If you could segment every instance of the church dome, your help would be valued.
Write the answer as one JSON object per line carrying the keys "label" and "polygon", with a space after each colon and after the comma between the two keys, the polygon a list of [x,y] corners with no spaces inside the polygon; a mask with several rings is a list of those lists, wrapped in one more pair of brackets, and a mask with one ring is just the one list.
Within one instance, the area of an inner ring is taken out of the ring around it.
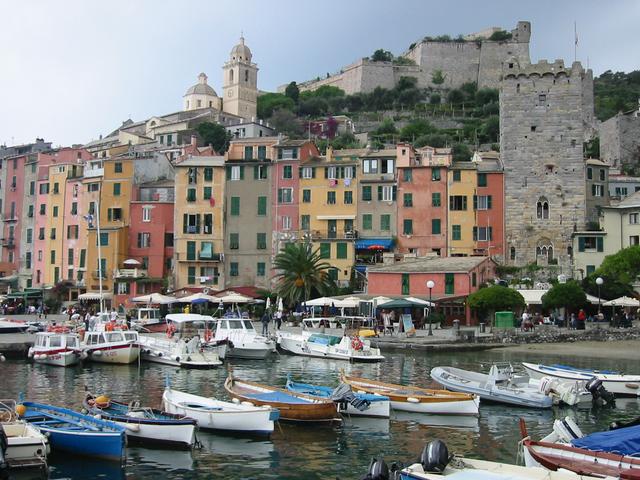
{"label": "church dome", "polygon": [[240,36],[240,43],[233,47],[230,55],[232,60],[238,60],[242,61],[251,62],[252,56],[251,50],[245,45],[244,41],[244,37]]}
{"label": "church dome", "polygon": [[198,83],[187,90],[184,96],[196,94],[197,95],[207,95],[217,97],[217,94],[213,88],[207,84],[207,74],[201,73],[198,77]]}

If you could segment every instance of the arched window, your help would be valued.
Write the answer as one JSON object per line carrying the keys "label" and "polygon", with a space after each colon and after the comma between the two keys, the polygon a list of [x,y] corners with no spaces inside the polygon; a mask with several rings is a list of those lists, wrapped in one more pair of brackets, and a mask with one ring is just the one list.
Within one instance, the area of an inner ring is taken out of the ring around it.
{"label": "arched window", "polygon": [[537,244],[536,251],[536,257],[546,257],[548,262],[552,261],[554,257],[554,250],[552,245],[549,239],[544,238],[539,240]]}
{"label": "arched window", "polygon": [[233,82],[234,80],[234,72],[235,71],[231,70],[229,72],[229,78],[230,82]]}
{"label": "arched window", "polygon": [[247,70],[245,70],[245,82],[248,82],[249,80],[249,71]]}
{"label": "arched window", "polygon": [[544,197],[540,197],[536,205],[536,215],[537,219],[549,219],[550,212],[548,200]]}
{"label": "arched window", "polygon": [[516,256],[516,251],[515,247],[512,246],[510,249],[510,258],[511,260],[515,260]]}

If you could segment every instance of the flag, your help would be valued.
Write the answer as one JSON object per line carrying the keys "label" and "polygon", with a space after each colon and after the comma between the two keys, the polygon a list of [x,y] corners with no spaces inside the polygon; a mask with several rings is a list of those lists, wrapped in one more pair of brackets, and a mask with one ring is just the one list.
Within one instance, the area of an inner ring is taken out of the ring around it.
{"label": "flag", "polygon": [[574,30],[575,42],[575,46],[579,45],[578,44],[577,26],[576,22],[574,22]]}

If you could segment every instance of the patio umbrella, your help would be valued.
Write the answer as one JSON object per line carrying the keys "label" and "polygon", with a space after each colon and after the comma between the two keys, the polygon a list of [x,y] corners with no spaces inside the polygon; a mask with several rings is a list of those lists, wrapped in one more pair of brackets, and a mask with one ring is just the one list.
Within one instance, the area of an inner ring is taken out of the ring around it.
{"label": "patio umbrella", "polygon": [[284,310],[283,303],[283,299],[280,297],[278,297],[278,311],[283,312]]}
{"label": "patio umbrella", "polygon": [[435,304],[426,300],[418,299],[420,298],[410,297],[405,297],[406,300],[411,301],[417,303],[421,305],[428,306],[435,306]]}
{"label": "patio umbrella", "polygon": [[224,296],[215,297],[217,301],[224,303],[234,303],[239,304],[250,303],[254,303],[254,299],[250,297],[234,293],[223,295]]}
{"label": "patio umbrella", "polygon": [[336,300],[332,298],[328,297],[320,297],[315,299],[306,301],[304,306],[331,306],[334,302],[335,304]]}
{"label": "patio umbrella", "polygon": [[124,265],[132,266],[136,266],[141,265],[141,264],[142,263],[135,259],[128,259],[123,262]]}
{"label": "patio umbrella", "polygon": [[191,295],[177,299],[178,302],[183,303],[202,303],[211,302],[213,303],[218,302],[218,298],[213,296],[208,295],[203,293],[196,293]]}
{"label": "patio umbrella", "polygon": [[640,302],[636,299],[624,296],[611,300],[602,304],[603,306],[607,306],[634,307],[640,307]]}
{"label": "patio umbrella", "polygon": [[179,300],[174,297],[162,295],[159,293],[154,293],[150,294],[132,298],[132,302],[136,303],[157,304],[169,304],[177,302]]}
{"label": "patio umbrella", "polygon": [[383,306],[385,309],[392,308],[411,308],[415,307],[424,306],[422,304],[405,299],[396,299],[384,303]]}

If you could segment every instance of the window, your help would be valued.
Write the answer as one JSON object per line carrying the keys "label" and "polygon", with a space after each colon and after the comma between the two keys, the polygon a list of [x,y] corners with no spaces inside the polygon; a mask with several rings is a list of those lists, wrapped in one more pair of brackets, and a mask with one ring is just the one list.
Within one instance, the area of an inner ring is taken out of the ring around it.
{"label": "window", "polygon": [[603,185],[599,184],[592,184],[592,195],[595,197],[603,197],[604,195],[604,189]]}
{"label": "window", "polygon": [[232,249],[239,249],[239,233],[230,233],[230,239],[229,248]]}
{"label": "window", "polygon": [[515,247],[510,247],[510,258],[511,260],[515,260],[516,256],[516,251]]}
{"label": "window", "polygon": [[463,195],[455,195],[449,197],[449,203],[450,203],[449,207],[451,211],[467,211],[467,197]]}
{"label": "window", "polygon": [[187,260],[191,261],[196,260],[196,242],[194,241],[187,241],[187,253],[186,251],[187,256]]}
{"label": "window", "polygon": [[403,234],[408,235],[412,235],[413,233],[413,223],[412,219],[404,219],[403,222]]}
{"label": "window", "polygon": [[145,222],[150,222],[151,220],[151,211],[152,207],[148,206],[144,206],[142,209],[142,221]]}
{"label": "window", "polygon": [[292,225],[292,220],[290,216],[283,216],[282,219],[282,229],[285,230],[290,230]]}
{"label": "window", "polygon": [[278,203],[283,203],[288,204],[293,203],[293,189],[291,188],[282,188],[278,189]]}
{"label": "window", "polygon": [[[49,192],[49,184],[47,183],[41,183],[39,186],[39,193],[42,194],[48,194]],[[90,184],[87,186],[90,187],[93,185],[98,185],[96,184]],[[93,191],[90,188],[89,189],[89,191]]]}
{"label": "window", "polygon": [[278,152],[278,159],[297,159],[298,157],[298,149],[296,148],[289,148],[285,149],[279,149]]}
{"label": "window", "polygon": [[626,187],[615,187],[615,195],[618,196],[623,197],[627,196],[628,192],[628,188]]}
{"label": "window", "polygon": [[536,205],[536,213],[537,219],[549,219],[550,212],[549,203],[545,197],[541,197],[538,201]]}
{"label": "window", "polygon": [[266,216],[267,212],[267,197],[265,196],[259,196],[258,198],[257,213],[258,216]]}
{"label": "window", "polygon": [[413,207],[413,200],[412,193],[404,193],[403,198],[403,206],[406,207]]}
{"label": "window", "polygon": [[640,236],[636,235],[637,236],[630,236],[629,239],[629,245],[632,246],[636,246],[640,244]]}
{"label": "window", "polygon": [[56,252],[57,251],[53,250],[50,253],[50,262],[51,264],[55,264],[56,262]]}
{"label": "window", "polygon": [[108,246],[109,244],[109,233],[103,233],[101,232],[99,238],[100,236],[100,246]]}
{"label": "window", "polygon": [[441,234],[441,220],[439,219],[432,219],[431,222],[431,227],[432,233],[433,235],[440,234]]}
{"label": "window", "polygon": [[432,168],[432,181],[440,181],[441,179],[441,172],[440,168],[436,167],[434,168]]}
{"label": "window", "polygon": [[600,181],[605,181],[606,176],[606,172],[605,169],[599,169],[599,177]]}
{"label": "window", "polygon": [[311,201],[311,190],[307,189],[304,189],[302,193],[302,202],[305,203],[310,203]]}
{"label": "window", "polygon": [[473,226],[473,241],[492,241],[492,227],[481,227]]}
{"label": "window", "polygon": [[68,265],[73,266],[74,262],[74,250],[73,248],[69,248],[68,251]]}
{"label": "window", "polygon": [[207,181],[212,181],[213,179],[213,168],[211,167],[205,167],[204,170],[204,180]]}
{"label": "window", "polygon": [[487,174],[485,173],[478,173],[477,175],[477,179],[478,187],[486,187],[487,185]]}
{"label": "window", "polygon": [[149,248],[150,246],[150,233],[148,232],[142,232],[137,234],[137,247],[140,248]]}
{"label": "window", "polygon": [[25,257],[25,267],[28,269],[32,268],[31,267],[32,261],[31,263],[32,257],[32,256],[31,252],[26,252]]}
{"label": "window", "polygon": [[188,269],[188,274],[187,283],[190,284],[195,284],[196,282],[196,267],[194,266],[189,266]]}
{"label": "window", "polygon": [[432,193],[432,206],[435,207],[440,207],[441,205],[441,193]]}
{"label": "window", "polygon": [[236,165],[234,166],[227,167],[227,179],[232,181],[236,181],[243,180],[244,178],[244,168],[245,167]]}
{"label": "window", "polygon": [[78,239],[79,227],[78,225],[68,225],[67,228],[67,239]]}
{"label": "window", "polygon": [[378,186],[378,200],[383,201],[390,202],[395,200],[396,187],[388,185],[386,186]]}
{"label": "window", "polygon": [[26,243],[32,243],[33,232],[34,231],[30,228],[26,230]]}
{"label": "window", "polygon": [[257,147],[258,155],[258,160],[266,160],[267,156],[266,151],[266,146],[262,145],[264,146],[259,146]]}
{"label": "window", "polygon": [[231,196],[231,203],[230,212],[231,216],[239,216],[240,214],[240,197],[235,196]]}
{"label": "window", "polygon": [[363,214],[362,216],[363,226],[363,230],[372,230],[372,214]]}
{"label": "window", "polygon": [[333,205],[331,204],[336,204],[336,192],[334,191],[328,191],[327,194],[327,204]]}
{"label": "window", "polygon": [[267,165],[255,165],[254,168],[254,179],[259,180],[264,180],[268,178],[268,174]]}
{"label": "window", "polygon": [[39,211],[40,215],[45,215],[46,213],[46,204],[42,204],[40,205],[40,209]]}
{"label": "window", "polygon": [[204,260],[213,260],[213,243],[211,242],[201,242],[200,245],[200,249],[199,253],[198,258]]}
{"label": "window", "polygon": [[197,184],[198,169],[195,167],[191,167],[187,169],[188,184],[193,185]]}
{"label": "window", "polygon": [[445,294],[447,294],[451,295],[455,293],[455,286],[454,274],[452,273],[445,273]]}
{"label": "window", "polygon": [[372,174],[378,173],[378,160],[376,159],[364,159],[363,162],[363,173],[367,174],[371,173]]}
{"label": "window", "polygon": [[81,248],[80,253],[79,268],[83,268],[85,267],[86,257],[86,250]]}
{"label": "window", "polygon": [[108,221],[118,221],[122,220],[122,209],[120,208],[111,208],[107,209],[107,217]]}
{"label": "window", "polygon": [[370,186],[363,186],[362,189],[362,200],[365,201],[371,201],[372,199],[372,187]]}
{"label": "window", "polygon": [[120,196],[121,192],[121,184],[119,183],[114,183],[113,186],[113,195],[116,196]]}
{"label": "window", "polygon": [[391,214],[383,214],[381,215],[380,216],[380,230],[383,231],[390,231],[391,218]]}
{"label": "window", "polygon": [[[95,192],[99,191],[100,187],[100,183],[91,183],[87,185],[87,191],[90,192]],[[40,186],[40,193],[48,193],[49,189],[47,184],[45,184],[46,186],[45,192],[41,191],[43,190],[43,185]]]}
{"label": "window", "polygon": [[247,160],[252,160],[253,158],[253,147],[251,146],[245,146],[244,149],[244,159]]}
{"label": "window", "polygon": [[33,180],[31,183],[30,181],[30,186],[29,193],[30,195],[34,195],[35,193],[35,183]]}
{"label": "window", "polygon": [[321,243],[320,246],[320,255],[322,259],[329,259],[331,255],[331,243]]}
{"label": "window", "polygon": [[380,173],[385,174],[390,174],[394,173],[394,167],[395,163],[394,159],[381,159],[380,162]]}
{"label": "window", "polygon": [[300,219],[301,221],[301,229],[304,230],[309,230],[310,228],[310,215],[301,215]]}
{"label": "window", "polygon": [[459,225],[452,225],[452,240],[461,240],[461,226]]}
{"label": "window", "polygon": [[29,205],[28,208],[28,212],[27,216],[30,218],[32,218],[34,215],[34,205]]}
{"label": "window", "polygon": [[257,249],[262,250],[266,249],[267,247],[266,237],[266,233],[257,233]]}
{"label": "window", "polygon": [[348,205],[353,204],[353,192],[351,191],[344,191],[344,204]]}
{"label": "window", "polygon": [[166,232],[164,235],[164,244],[165,248],[170,248],[174,247],[174,234],[171,232]]}
{"label": "window", "polygon": [[479,210],[490,210],[492,207],[492,195],[485,195],[475,196],[474,194],[474,209]]}
{"label": "window", "polygon": [[[54,217],[58,217],[59,209],[59,207],[57,206],[53,206],[52,212],[52,216]],[[13,218],[13,215],[12,216]]]}
{"label": "window", "polygon": [[594,273],[596,268],[595,265],[586,265],[586,275],[588,276],[593,273]]}
{"label": "window", "polygon": [[406,273],[403,273],[401,279],[401,290],[403,295],[409,295],[410,291],[410,275]]}
{"label": "window", "polygon": [[300,170],[300,177],[304,179],[310,179],[315,178],[315,168],[313,167],[302,167]]}
{"label": "window", "polygon": [[339,259],[347,259],[347,243],[342,242],[338,242],[337,244],[336,242],[336,258]]}
{"label": "window", "polygon": [[200,214],[183,214],[183,233],[192,234],[200,234]]}
{"label": "window", "polygon": [[406,182],[412,182],[412,169],[408,168],[404,168],[406,169],[403,169],[403,181]]}
{"label": "window", "polygon": [[206,200],[211,200],[212,196],[212,187],[208,186],[205,186],[203,189],[203,199]]}
{"label": "window", "polygon": [[630,213],[629,216],[629,223],[632,224],[637,224],[640,222],[638,222],[640,214],[638,213]]}
{"label": "window", "polygon": [[120,162],[115,162],[114,165],[114,173],[121,173],[123,172],[122,163]]}
{"label": "window", "polygon": [[453,170],[452,174],[453,180],[453,182],[460,182],[461,180],[461,171],[459,170]]}
{"label": "window", "polygon": [[292,166],[290,165],[285,165],[283,168],[283,179],[291,179],[292,177]]}
{"label": "window", "polygon": [[588,167],[587,170],[587,177],[589,180],[593,179],[593,169],[590,167]]}
{"label": "window", "polygon": [[194,188],[188,188],[187,191],[187,201],[190,202],[195,202],[196,200],[196,189]]}
{"label": "window", "polygon": [[44,240],[45,238],[45,229],[44,227],[40,227],[39,229],[39,233],[38,238],[40,240]]}
{"label": "window", "polygon": [[57,231],[55,227],[51,229],[51,233],[50,237],[52,240],[56,239],[57,235]]}
{"label": "window", "polygon": [[71,215],[77,215],[78,211],[78,203],[76,202],[72,202],[71,207],[71,212],[70,210]]}
{"label": "window", "polygon": [[604,241],[603,237],[597,236],[590,237],[578,237],[578,248],[579,252],[592,251],[603,252],[603,246]]}
{"label": "window", "polygon": [[257,262],[256,273],[257,276],[261,277],[265,276],[266,272],[266,264],[263,262]]}

